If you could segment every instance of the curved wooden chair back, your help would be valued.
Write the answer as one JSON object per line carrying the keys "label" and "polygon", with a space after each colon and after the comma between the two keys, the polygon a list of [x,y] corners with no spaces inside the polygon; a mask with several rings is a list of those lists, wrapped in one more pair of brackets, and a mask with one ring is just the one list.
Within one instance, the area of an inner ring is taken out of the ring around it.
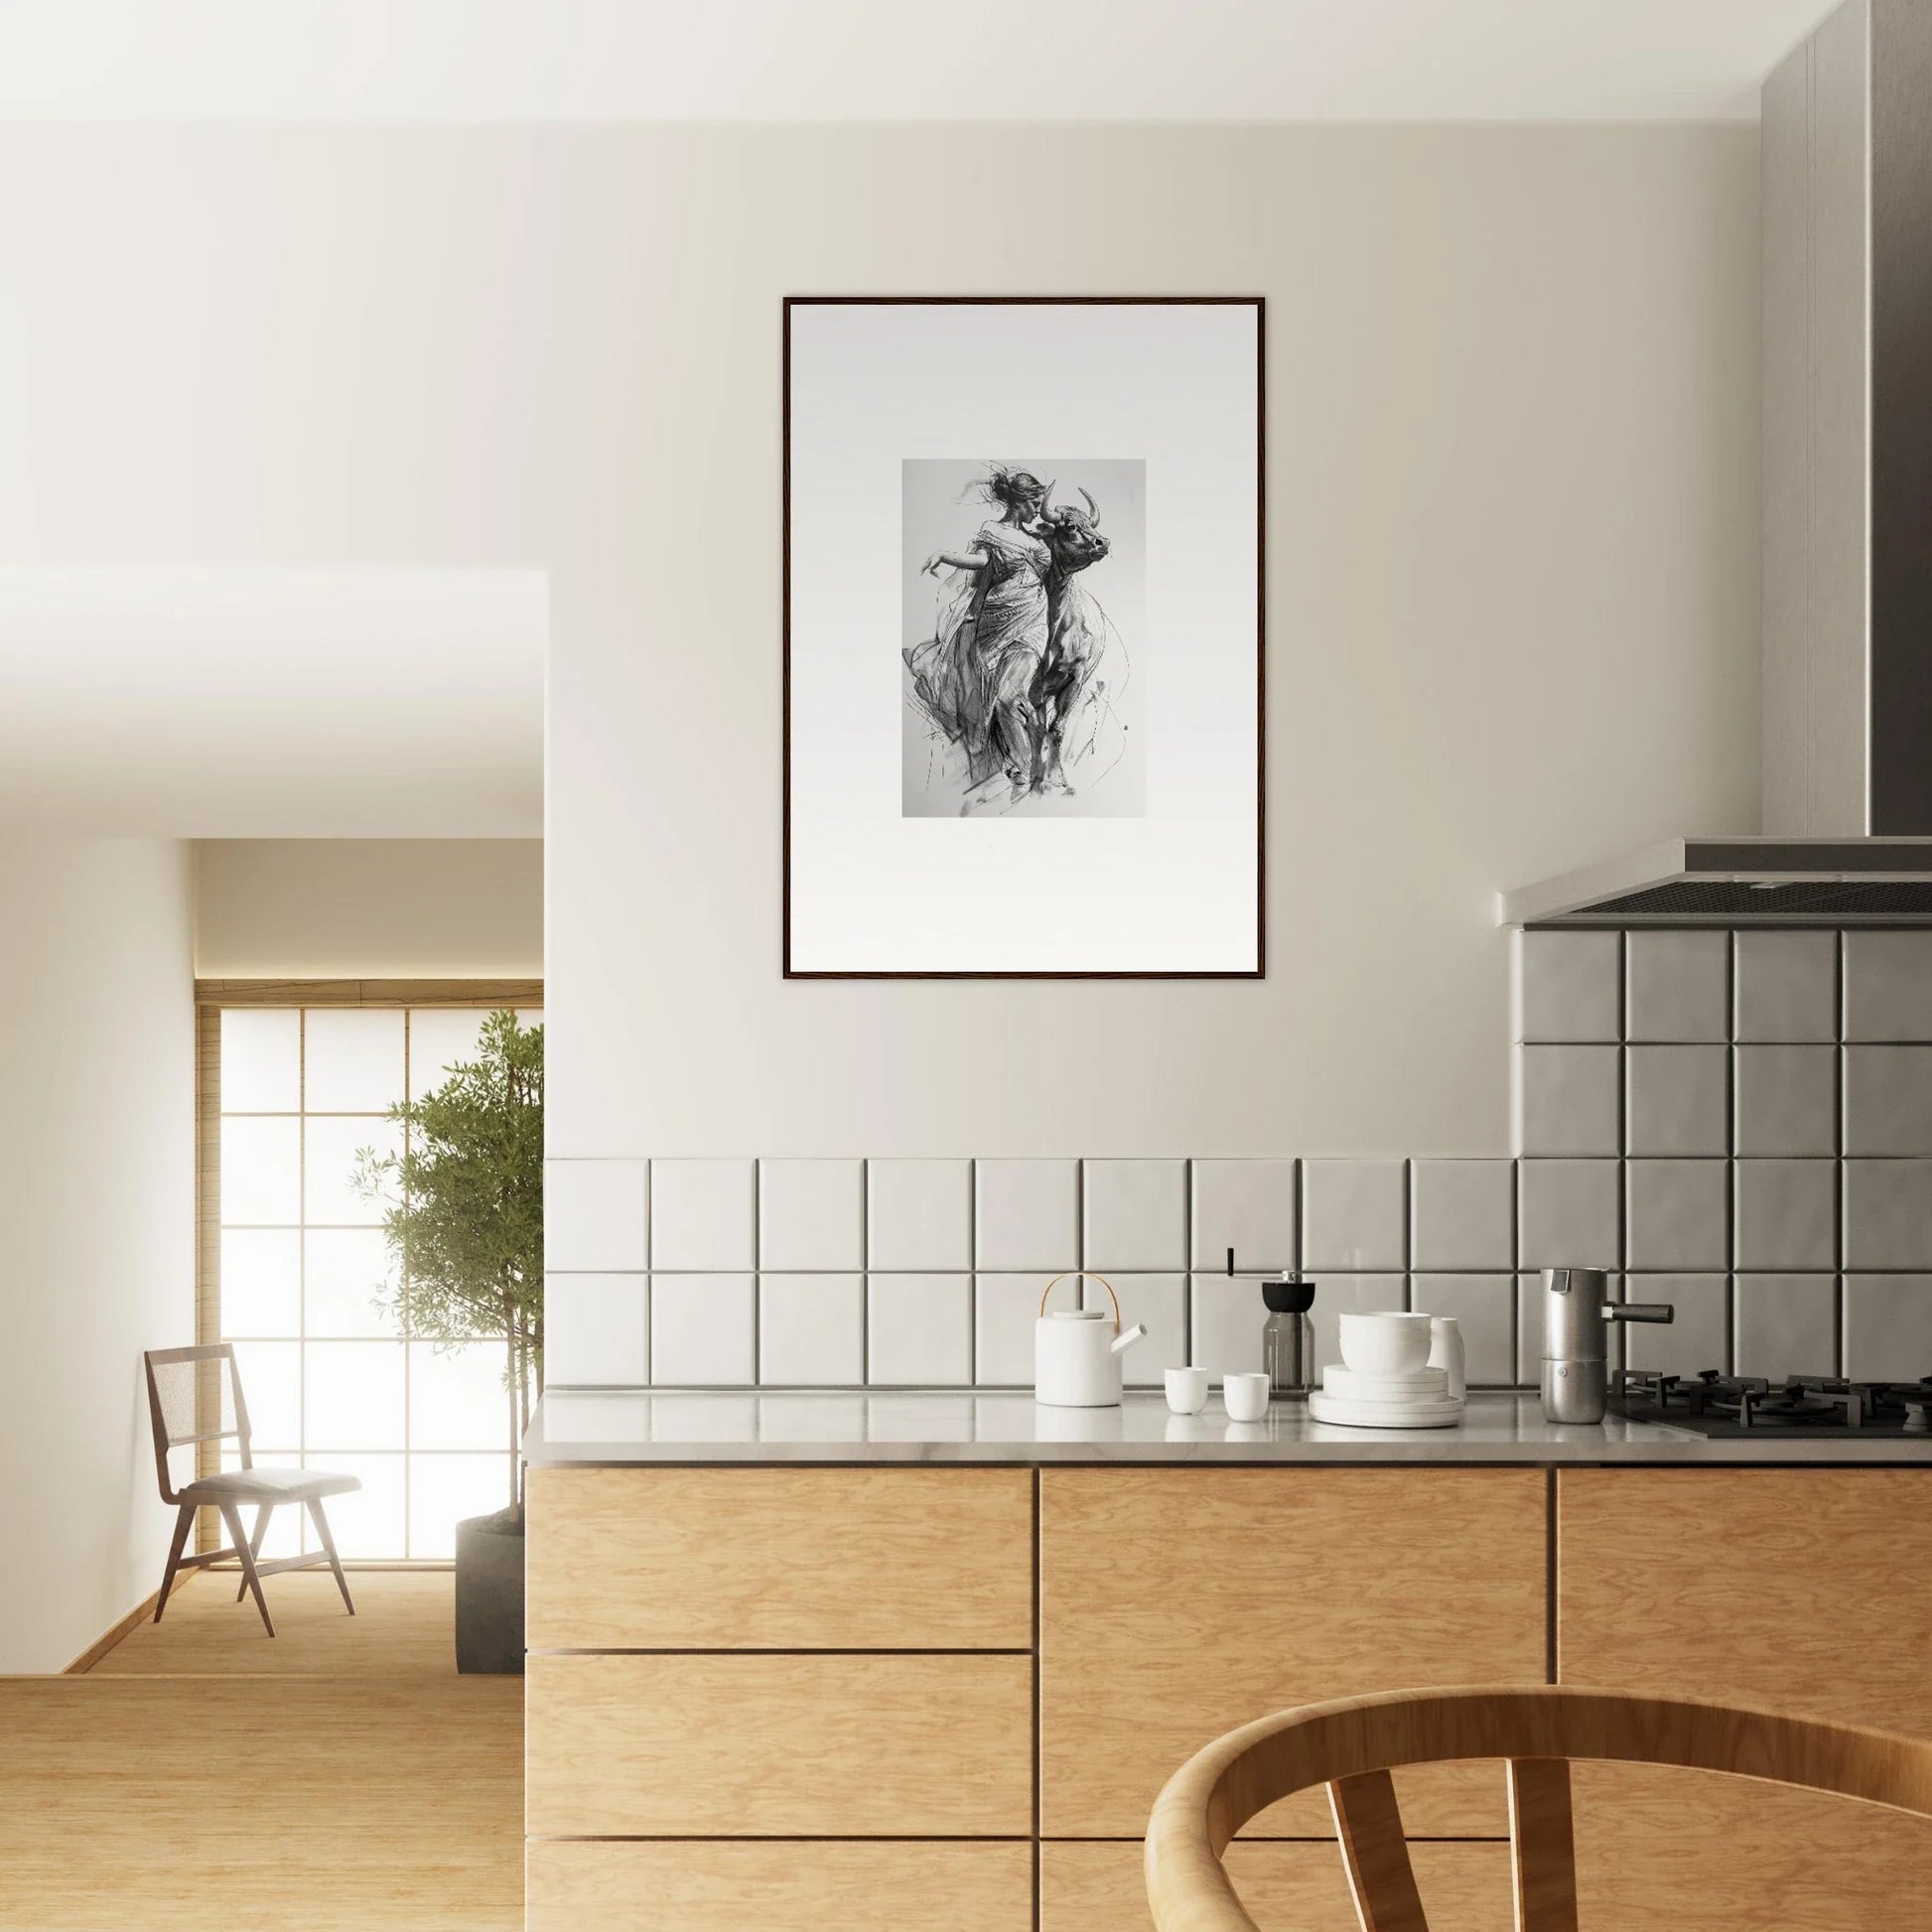
{"label": "curved wooden chair back", "polygon": [[1932,1818],[1932,1743],[1880,1731],[1796,1719],[1758,1710],[1560,1688],[1404,1692],[1297,1708],[1233,1730],[1201,1750],[1172,1777],[1155,1804],[1144,1848],[1147,1888],[1157,1932],[1260,1932],[1228,1880],[1221,1859],[1230,1840],[1260,1811],[1290,1794],[1326,1784],[1362,1932],[1427,1932],[1390,1772],[1404,1765],[1458,1759],[1504,1759],[1507,1767],[1517,1932],[1578,1932],[1569,1760],[1593,1759],[1695,1768],[1806,1787]]}

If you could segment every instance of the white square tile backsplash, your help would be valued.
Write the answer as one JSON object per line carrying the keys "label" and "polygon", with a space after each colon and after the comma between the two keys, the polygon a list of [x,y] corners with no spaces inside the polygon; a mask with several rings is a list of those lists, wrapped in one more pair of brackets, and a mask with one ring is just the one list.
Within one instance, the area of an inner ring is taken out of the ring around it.
{"label": "white square tile backsplash", "polygon": [[626,1386],[643,1384],[650,1379],[647,1347],[648,1281],[642,1273],[579,1273],[546,1276],[544,1318],[544,1363],[546,1386]]}
{"label": "white square tile backsplash", "polygon": [[652,1215],[651,1242],[652,1267],[656,1270],[742,1272],[757,1266],[756,1164],[750,1160],[654,1160],[651,1165]]}
{"label": "white square tile backsplash", "polygon": [[1626,1114],[1623,1151],[1632,1156],[1653,1157],[1726,1156],[1730,1151],[1729,1091],[1729,1053],[1725,1045],[1638,1045],[1626,1049]]}
{"label": "white square tile backsplash", "polygon": [[658,1274],[652,1276],[650,1307],[650,1357],[653,1382],[673,1386],[742,1385],[757,1380],[756,1279],[750,1274]]}
{"label": "white square tile backsplash", "polygon": [[865,1163],[857,1160],[761,1160],[758,1166],[759,1264],[762,1269],[786,1271],[853,1271],[865,1266]]}
{"label": "white square tile backsplash", "polygon": [[1843,1037],[1849,1041],[1932,1041],[1932,929],[1890,931],[1854,929],[1843,934]]}
{"label": "white square tile backsplash", "polygon": [[1232,1250],[1238,1270],[1267,1271],[1293,1268],[1298,1256],[1295,1162],[1286,1160],[1240,1160],[1216,1159],[1191,1162],[1191,1264],[1196,1271],[1226,1271],[1228,1250]]}
{"label": "white square tile backsplash", "polygon": [[1844,1050],[1844,1151],[1848,1156],[1932,1156],[1932,1045],[1849,1045]]}
{"label": "white square tile backsplash", "polygon": [[1626,1263],[1630,1270],[1723,1271],[1729,1267],[1728,1164],[1721,1161],[1645,1160],[1626,1164]]}
{"label": "white square tile backsplash", "polygon": [[1873,1380],[1906,1378],[1913,1363],[1932,1362],[1932,1273],[1924,1274],[1847,1275],[1844,1285],[1844,1373],[1855,1378]]}
{"label": "white square tile backsplash", "polygon": [[1637,1297],[1677,1302],[1677,1324],[1629,1331],[1630,1362],[1685,1371],[1737,1367],[1915,1377],[1932,1370],[1932,931],[1640,930],[1520,934],[1515,989],[1524,1153],[1520,1158],[888,1159],[562,1160],[546,1163],[550,1380],[555,1387],[666,1384],[1030,1389],[1034,1321],[1046,1281],[1081,1264],[1106,1274],[1155,1338],[1129,1358],[1130,1378],[1153,1387],[1160,1368],[1186,1355],[1216,1373],[1260,1365],[1260,1288],[1224,1275],[1229,1247],[1243,1270],[1303,1269],[1317,1281],[1316,1328],[1326,1334],[1342,1306],[1435,1307],[1463,1320],[1472,1380],[1537,1379],[1542,1266],[1600,1265]]}
{"label": "white square tile backsplash", "polygon": [[1205,1367],[1215,1379],[1231,1372],[1259,1371],[1263,1366],[1262,1330],[1266,1312],[1256,1282],[1230,1279],[1223,1274],[1195,1273],[1190,1279],[1190,1350],[1193,1365]]}
{"label": "white square tile backsplash", "polygon": [[1580,1266],[1615,1269],[1620,1260],[1619,1165],[1613,1161],[1524,1160],[1518,1173],[1520,1234],[1518,1251],[1525,1267]]}
{"label": "white square tile backsplash", "polygon": [[1674,1043],[1727,1040],[1729,1036],[1729,934],[1720,930],[1645,929],[1632,930],[1625,935],[1625,1038],[1630,1041]]}
{"label": "white square tile backsplash", "polygon": [[1619,1324],[1626,1363],[1630,1368],[1692,1377],[1705,1368],[1730,1371],[1728,1278],[1723,1274],[1632,1274],[1626,1277],[1622,1299],[1645,1303],[1668,1303],[1675,1311],[1671,1324]]}
{"label": "white square tile backsplash", "polygon": [[1735,1331],[1734,1335],[1735,1373],[1780,1381],[1794,1375],[1816,1375],[1836,1372],[1839,1343],[1838,1290],[1834,1277],[1826,1274],[1739,1273],[1734,1284]]}
{"label": "white square tile backsplash", "polygon": [[1844,1163],[1844,1262],[1848,1269],[1917,1271],[1932,1269],[1932,1160],[1854,1160]]}
{"label": "white square tile backsplash", "polygon": [[887,1159],[867,1163],[868,1266],[880,1270],[909,1272],[969,1271],[973,1264],[972,1203],[972,1162],[962,1159]]}
{"label": "white square tile backsplash", "polygon": [[[1009,1274],[983,1273],[976,1276],[974,1286],[974,1327],[975,1381],[982,1385],[1031,1387],[1034,1379],[1034,1335],[1043,1291],[1051,1276],[1037,1273]],[[1061,1285],[1065,1308],[1079,1305],[1069,1292],[1070,1285]]]}
{"label": "white square tile backsplash", "polygon": [[1765,1160],[1736,1163],[1734,1170],[1734,1266],[1740,1271],[1835,1271],[1838,1265],[1837,1168],[1834,1162]]}
{"label": "white square tile backsplash", "polygon": [[1740,1158],[1797,1157],[1835,1157],[1839,1151],[1838,1048],[1828,1045],[1741,1044],[1734,1049],[1733,1088],[1733,1152]]}
{"label": "white square tile backsplash", "polygon": [[1622,934],[1612,930],[1531,931],[1518,934],[1514,976],[1515,1037],[1518,1041],[1617,1041],[1621,1036]]}
{"label": "white square tile backsplash", "polygon": [[1407,1164],[1398,1160],[1314,1160],[1303,1162],[1303,1261],[1308,1270],[1342,1269],[1357,1273],[1403,1269],[1407,1260]]}
{"label": "white square tile backsplash", "polygon": [[873,1273],[868,1282],[868,1379],[872,1384],[923,1387],[965,1385],[972,1381],[972,1279],[963,1274]]}
{"label": "white square tile backsplash", "polygon": [[1082,1265],[1103,1272],[1182,1269],[1186,1261],[1187,1164],[1179,1160],[1092,1160],[1081,1163],[1083,1193],[1082,1234],[1084,1251]]}
{"label": "white square tile backsplash", "polygon": [[861,1274],[811,1274],[763,1273],[758,1283],[759,1381],[768,1386],[849,1387],[865,1381],[865,1277]]}
{"label": "white square tile backsplash", "polygon": [[1733,1001],[1734,1038],[1750,1042],[1835,1041],[1838,1037],[1839,934],[1828,931],[1790,930],[1737,931],[1733,946]]}
{"label": "white square tile backsplash", "polygon": [[1412,1267],[1438,1272],[1479,1270],[1511,1272],[1515,1265],[1515,1164],[1507,1160],[1477,1159],[1417,1160],[1410,1164]]}
{"label": "white square tile backsplash", "polygon": [[1608,1045],[1528,1044],[1520,1048],[1516,1084],[1516,1150],[1523,1155],[1539,1157],[1617,1156],[1621,1147],[1620,1048]]}
{"label": "white square tile backsplash", "polygon": [[647,1211],[647,1167],[641,1160],[546,1160],[545,1165],[545,1259],[547,1272],[642,1270],[646,1265]]}
{"label": "white square tile backsplash", "polygon": [[1505,1386],[1514,1382],[1514,1276],[1509,1274],[1417,1274],[1411,1279],[1410,1300],[1413,1311],[1456,1319],[1464,1344],[1466,1381],[1472,1386]]}
{"label": "white square tile backsplash", "polygon": [[1063,1270],[1079,1266],[1080,1163],[1074,1160],[982,1160],[975,1163],[975,1263],[980,1270]]}

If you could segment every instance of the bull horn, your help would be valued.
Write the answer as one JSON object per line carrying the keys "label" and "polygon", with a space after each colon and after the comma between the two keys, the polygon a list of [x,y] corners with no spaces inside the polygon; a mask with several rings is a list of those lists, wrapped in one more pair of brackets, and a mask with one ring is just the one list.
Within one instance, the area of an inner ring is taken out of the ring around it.
{"label": "bull horn", "polygon": [[1087,503],[1092,526],[1097,530],[1101,519],[1096,503],[1090,493],[1082,486],[1078,486],[1080,494],[1084,497]]}

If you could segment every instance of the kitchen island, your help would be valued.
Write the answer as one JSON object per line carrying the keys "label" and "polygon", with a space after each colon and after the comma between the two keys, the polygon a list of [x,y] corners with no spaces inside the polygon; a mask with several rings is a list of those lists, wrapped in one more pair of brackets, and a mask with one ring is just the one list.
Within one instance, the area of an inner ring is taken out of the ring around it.
{"label": "kitchen island", "polygon": [[[529,1436],[528,1812],[531,1932],[1112,1932],[1145,1924],[1137,1843],[1159,1785],[1190,1752],[1236,1723],[1294,1704],[1378,1690],[1463,1683],[1574,1683],[1747,1702],[1932,1735],[1932,1442],[1713,1442],[1661,1425],[1547,1426],[1534,1398],[1478,1394],[1455,1431],[1366,1432],[1316,1425],[1285,1406],[1256,1426],[1169,1415],[1160,1396],[1131,1396],[1119,1411],[1041,1411],[1023,1393],[656,1392],[549,1395]],[[1932,1856],[1924,1824],[1813,1794],[1639,1767],[1589,1765],[1577,1772],[1580,1874],[1595,1928],[1888,1923]],[[1435,1932],[1510,1923],[1507,1818],[1500,1767],[1474,1764],[1401,1772],[1397,1784]],[[1305,1794],[1254,1819],[1229,1861],[1261,1924],[1340,1932],[1355,1924],[1325,1809]]]}

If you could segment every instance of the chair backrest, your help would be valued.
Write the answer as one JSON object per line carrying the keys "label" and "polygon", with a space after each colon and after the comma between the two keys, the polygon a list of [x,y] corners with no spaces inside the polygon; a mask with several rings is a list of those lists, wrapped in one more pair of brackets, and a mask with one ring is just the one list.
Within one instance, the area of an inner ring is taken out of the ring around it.
{"label": "chair backrest", "polygon": [[1507,1759],[1517,1926],[1524,1932],[1576,1932],[1578,1923],[1569,1759],[1627,1761],[1718,1771],[1816,1789],[1932,1818],[1932,1743],[1886,1732],[1795,1719],[1760,1710],[1562,1688],[1402,1692],[1288,1710],[1221,1736],[1174,1773],[1156,1802],[1146,1839],[1146,1884],[1157,1932],[1259,1932],[1228,1880],[1221,1855],[1247,1820],[1287,1795],[1326,1783],[1346,1870],[1364,1932],[1427,1932],[1390,1772],[1403,1765],[1458,1759]]}
{"label": "chair backrest", "polygon": [[170,1505],[178,1501],[169,1463],[169,1450],[180,1446],[237,1440],[242,1467],[252,1467],[248,1419],[231,1344],[221,1343],[148,1351],[143,1356],[161,1496]]}

